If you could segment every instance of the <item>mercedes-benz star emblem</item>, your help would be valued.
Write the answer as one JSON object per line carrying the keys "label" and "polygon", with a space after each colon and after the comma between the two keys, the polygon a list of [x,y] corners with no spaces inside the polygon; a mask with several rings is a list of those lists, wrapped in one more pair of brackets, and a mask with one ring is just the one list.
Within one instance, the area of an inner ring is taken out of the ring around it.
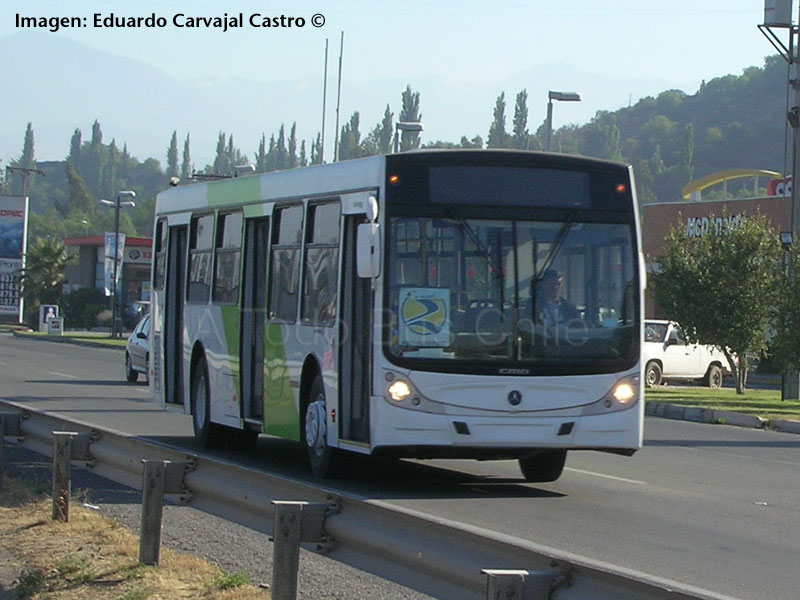
{"label": "mercedes-benz star emblem", "polygon": [[514,390],[509,393],[508,398],[509,403],[513,406],[518,406],[521,402],[522,398],[522,394],[518,390]]}

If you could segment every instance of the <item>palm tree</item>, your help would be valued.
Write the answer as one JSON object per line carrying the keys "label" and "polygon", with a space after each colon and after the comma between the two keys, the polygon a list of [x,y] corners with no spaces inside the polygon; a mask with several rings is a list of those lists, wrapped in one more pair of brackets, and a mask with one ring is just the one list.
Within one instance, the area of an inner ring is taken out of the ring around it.
{"label": "palm tree", "polygon": [[40,237],[28,250],[25,257],[25,267],[19,271],[21,284],[25,302],[29,310],[41,304],[58,304],[62,296],[62,284],[65,278],[65,268],[71,261],[64,244],[59,241]]}

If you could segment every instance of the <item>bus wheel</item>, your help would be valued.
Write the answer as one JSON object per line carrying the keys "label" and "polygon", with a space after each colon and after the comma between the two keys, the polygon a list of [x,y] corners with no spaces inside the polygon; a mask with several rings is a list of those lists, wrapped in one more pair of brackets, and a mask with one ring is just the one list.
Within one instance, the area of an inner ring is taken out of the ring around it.
{"label": "bus wheel", "polygon": [[520,468],[525,479],[529,482],[549,482],[556,481],[562,474],[566,458],[567,450],[548,450],[524,457],[519,459]]}
{"label": "bus wheel", "polygon": [[342,458],[335,448],[329,447],[327,443],[327,434],[326,403],[323,383],[320,376],[316,375],[310,389],[309,397],[304,420],[304,442],[306,446],[311,470],[316,477],[331,478],[340,474]]}
{"label": "bus wheel", "polygon": [[221,427],[210,422],[210,398],[206,360],[202,357],[197,364],[193,374],[191,386],[191,398],[192,420],[195,439],[202,448],[213,448],[219,446]]}

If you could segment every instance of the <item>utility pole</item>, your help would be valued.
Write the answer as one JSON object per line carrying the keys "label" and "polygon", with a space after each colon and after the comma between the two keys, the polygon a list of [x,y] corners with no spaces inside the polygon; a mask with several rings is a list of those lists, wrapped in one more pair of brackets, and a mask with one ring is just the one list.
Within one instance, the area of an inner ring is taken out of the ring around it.
{"label": "utility pole", "polygon": [[32,174],[36,174],[40,175],[45,176],[45,173],[39,169],[18,167],[6,166],[7,178],[9,172],[18,172],[22,174],[22,185],[21,196],[24,197],[26,196],[27,186],[27,181],[28,177]]}
{"label": "utility pole", "polygon": [[[787,118],[792,130],[792,182],[790,231],[781,231],[781,240],[785,247],[800,243],[800,186],[797,182],[800,174],[800,83],[798,69],[799,58],[798,53],[798,44],[800,29],[792,20],[792,0],[765,0],[764,5],[765,9],[764,24],[757,26],[788,64],[788,83],[794,92],[790,107],[787,113]],[[795,371],[782,374],[782,400],[800,400],[800,374]],[[789,265],[789,277],[797,277],[800,265]],[[785,29],[788,33],[788,48],[776,31]]]}

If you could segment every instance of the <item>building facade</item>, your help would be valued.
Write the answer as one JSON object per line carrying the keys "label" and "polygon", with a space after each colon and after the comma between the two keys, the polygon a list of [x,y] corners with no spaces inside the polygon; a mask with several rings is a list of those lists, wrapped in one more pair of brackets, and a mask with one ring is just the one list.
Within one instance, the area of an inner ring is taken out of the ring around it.
{"label": "building facade", "polygon": [[[135,324],[136,318],[141,311],[141,304],[149,302],[151,278],[152,238],[126,237],[123,258],[120,264],[120,295],[119,304],[124,321],[129,327],[132,320]],[[64,239],[69,253],[76,258],[74,264],[68,265],[65,270],[64,294],[83,288],[105,289],[105,267],[104,236],[100,235]]]}

